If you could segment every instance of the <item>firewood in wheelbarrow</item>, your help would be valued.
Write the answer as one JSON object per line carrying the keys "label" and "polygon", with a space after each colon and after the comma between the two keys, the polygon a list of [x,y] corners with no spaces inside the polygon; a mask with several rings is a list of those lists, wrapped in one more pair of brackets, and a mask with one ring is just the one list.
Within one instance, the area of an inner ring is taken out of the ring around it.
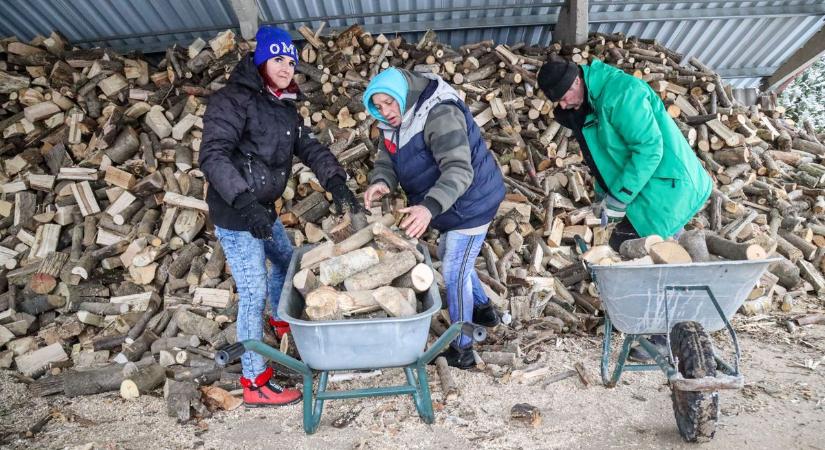
{"label": "firewood in wheelbarrow", "polygon": [[688,253],[690,255],[693,262],[705,262],[710,261],[710,255],[707,247],[704,230],[690,230],[685,232],[679,237],[678,242]]}
{"label": "firewood in wheelbarrow", "polygon": [[310,269],[303,269],[295,273],[293,280],[293,287],[305,298],[309,293],[318,288],[320,284],[315,275]]}
{"label": "firewood in wheelbarrow", "polygon": [[306,295],[305,300],[306,307],[305,311],[309,319],[314,321],[337,320],[343,319],[343,315],[339,303],[341,298],[347,296],[347,294],[336,290],[328,286],[322,286]]}
{"label": "firewood in wheelbarrow", "polygon": [[416,259],[412,252],[404,251],[405,252],[387,254],[379,263],[344,280],[344,285],[347,291],[358,290],[366,290],[373,289],[390,284],[396,278],[402,275],[411,269],[416,265]]}
{"label": "firewood in wheelbarrow", "polygon": [[739,243],[731,241],[710,233],[706,233],[705,238],[708,250],[710,254],[717,255],[729,260],[754,260],[763,259],[767,257],[765,250],[760,246],[755,244]]}
{"label": "firewood in wheelbarrow", "polygon": [[623,258],[631,260],[641,258],[648,255],[652,246],[663,241],[661,237],[657,235],[651,235],[646,237],[628,240],[622,243],[619,249],[620,254]]}
{"label": "firewood in wheelbarrow", "polygon": [[433,271],[430,267],[423,263],[419,263],[408,272],[394,280],[392,284],[394,287],[409,288],[413,289],[416,293],[422,293],[427,291],[435,280],[435,276]]}
{"label": "firewood in wheelbarrow", "polygon": [[655,264],[680,264],[691,263],[692,259],[686,250],[677,243],[673,241],[665,241],[652,245],[650,249],[650,254]]}
{"label": "firewood in wheelbarrow", "polygon": [[384,286],[373,291],[373,297],[383,310],[394,317],[402,317],[411,316],[416,314],[416,300],[414,291],[412,289],[396,288],[388,286]]}
{"label": "firewood in wheelbarrow", "polygon": [[412,251],[416,258],[419,263],[424,261],[424,256],[418,250],[415,245],[383,224],[384,223],[377,222],[372,225],[372,231],[375,241],[382,244],[387,247],[396,251]]}
{"label": "firewood in wheelbarrow", "polygon": [[520,403],[515,405],[511,408],[510,415],[511,420],[532,428],[538,427],[541,423],[542,419],[540,410],[536,407],[526,403]]}
{"label": "firewood in wheelbarrow", "polygon": [[379,263],[379,258],[375,249],[371,247],[365,247],[327,260],[320,263],[319,270],[319,280],[323,285],[330,286],[338,285],[346,279]]}
{"label": "firewood in wheelbarrow", "polygon": [[598,245],[591,248],[581,255],[581,259],[591,264],[602,264],[620,261],[619,255],[608,245]]}

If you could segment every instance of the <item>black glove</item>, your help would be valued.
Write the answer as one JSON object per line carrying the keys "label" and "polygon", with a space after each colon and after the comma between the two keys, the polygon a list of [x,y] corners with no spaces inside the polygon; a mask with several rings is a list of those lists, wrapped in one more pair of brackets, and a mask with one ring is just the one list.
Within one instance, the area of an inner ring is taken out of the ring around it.
{"label": "black glove", "polygon": [[330,191],[338,214],[343,214],[348,211],[352,214],[365,213],[369,214],[369,212],[360,204],[351,190],[343,182],[330,187]]}
{"label": "black glove", "polygon": [[272,239],[272,226],[275,220],[270,212],[264,206],[257,202],[252,193],[244,193],[235,201],[236,207],[249,226],[249,231],[255,239],[268,240]]}

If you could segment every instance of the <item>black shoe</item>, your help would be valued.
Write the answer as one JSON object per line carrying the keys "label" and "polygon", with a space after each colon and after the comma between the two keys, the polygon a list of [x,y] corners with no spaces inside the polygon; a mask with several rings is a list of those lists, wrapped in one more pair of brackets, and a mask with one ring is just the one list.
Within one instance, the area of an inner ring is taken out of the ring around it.
{"label": "black shoe", "polygon": [[[440,354],[439,357],[444,356],[449,366],[461,369],[469,369],[475,367],[475,360],[472,354],[472,350],[470,349],[459,350],[451,345],[448,349]],[[435,359],[429,364],[435,364]]]}
{"label": "black shoe", "polygon": [[[635,345],[629,352],[628,359],[635,362],[646,363],[654,363],[654,358],[640,345]],[[666,338],[664,335],[654,335],[647,339],[652,344],[654,345],[659,353],[664,356],[669,354]]]}
{"label": "black shoe", "polygon": [[496,327],[500,322],[500,318],[498,313],[490,301],[488,303],[480,306],[474,307],[473,314],[473,323],[486,327]]}

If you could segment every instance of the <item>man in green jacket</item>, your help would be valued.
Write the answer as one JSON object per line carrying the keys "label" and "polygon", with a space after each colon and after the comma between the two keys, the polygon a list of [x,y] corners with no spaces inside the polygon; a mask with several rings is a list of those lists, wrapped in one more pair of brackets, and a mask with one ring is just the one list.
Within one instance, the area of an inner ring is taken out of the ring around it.
{"label": "man in green jacket", "polygon": [[711,193],[712,183],[692,149],[669,115],[657,94],[643,81],[597,60],[582,66],[560,59],[553,59],[542,66],[538,74],[538,85],[549,100],[559,103],[554,112],[556,121],[573,131],[585,161],[595,179],[595,190],[600,201],[602,222],[617,223],[609,242],[616,251],[624,240],[656,234],[666,238],[679,234],[686,223],[701,209]]}

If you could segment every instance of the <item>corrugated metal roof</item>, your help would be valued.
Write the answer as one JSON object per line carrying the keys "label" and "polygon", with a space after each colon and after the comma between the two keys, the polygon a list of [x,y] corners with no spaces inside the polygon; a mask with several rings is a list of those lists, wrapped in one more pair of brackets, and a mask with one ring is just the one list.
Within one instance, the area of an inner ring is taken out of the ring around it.
{"label": "corrugated metal roof", "polygon": [[[687,56],[695,56],[718,71],[736,87],[756,87],[762,78],[771,74],[822,26],[825,9],[823,0],[716,1],[629,0],[611,1],[590,1],[590,30],[605,33],[619,32],[657,41]],[[399,32],[409,39],[417,39],[425,29],[437,29],[440,41],[455,46],[487,39],[510,44],[520,42],[543,45],[551,43],[553,27],[562,1],[472,0],[257,0],[261,22],[277,23],[293,31],[303,24],[317,29],[323,20],[334,30],[357,23],[371,31],[392,34]],[[57,29],[73,42],[111,46],[123,51],[137,49],[147,53],[161,50],[175,42],[186,45],[197,37],[208,37],[225,28],[238,28],[237,19],[228,0],[4,0],[0,5],[0,35],[16,35],[25,40]]]}
{"label": "corrugated metal roof", "polygon": [[[99,44],[113,47],[120,50],[139,49],[146,53],[161,51],[173,43],[189,43],[197,37],[212,35],[218,30],[237,26],[237,20],[228,0],[6,0],[0,1],[0,36],[14,35],[27,41],[38,34],[47,35],[53,30],[58,30],[72,42],[80,42],[109,37],[118,37],[105,40]],[[209,28],[209,32],[203,33],[203,28]]]}

